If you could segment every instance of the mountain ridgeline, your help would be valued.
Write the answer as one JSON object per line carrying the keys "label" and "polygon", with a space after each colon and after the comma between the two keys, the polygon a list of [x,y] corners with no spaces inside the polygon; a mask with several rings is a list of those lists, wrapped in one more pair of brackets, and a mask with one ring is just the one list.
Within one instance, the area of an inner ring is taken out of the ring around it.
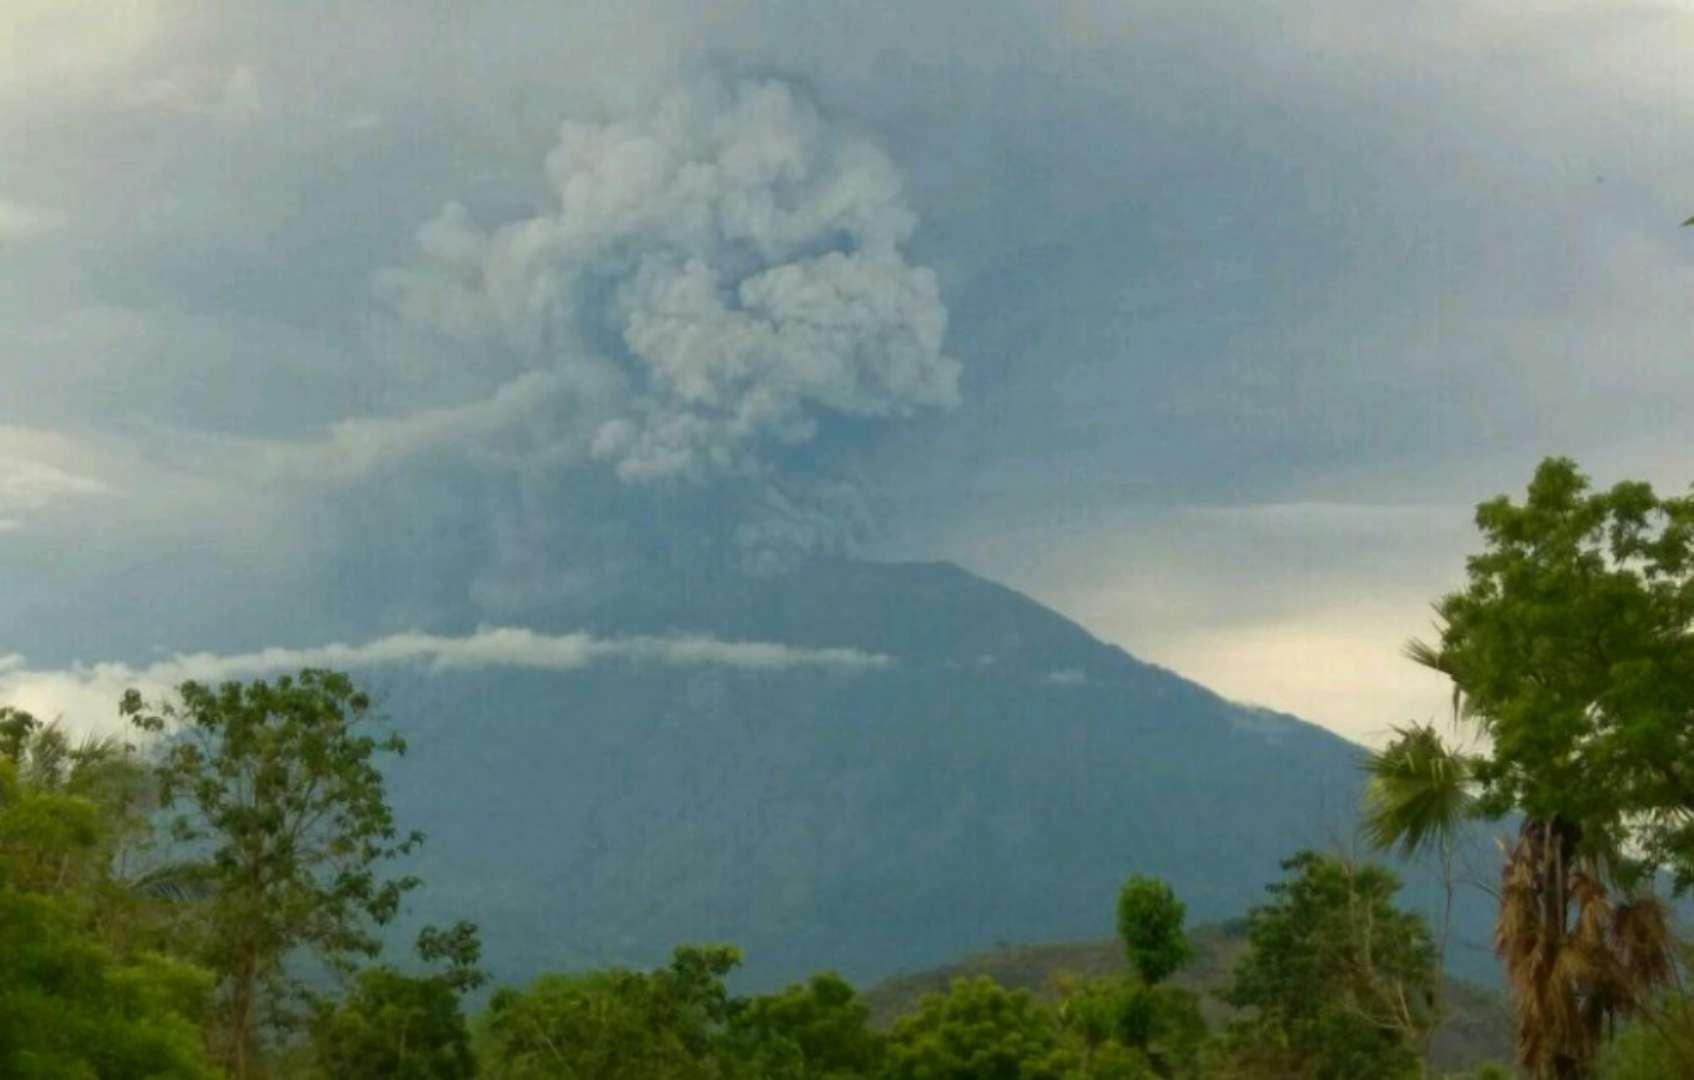
{"label": "mountain ridgeline", "polygon": [[[1357,746],[1287,715],[1234,704],[1166,670],[1141,662],[1027,598],[950,565],[833,562],[772,579],[732,577],[663,582],[599,609],[528,620],[538,631],[694,635],[885,655],[883,665],[768,668],[612,663],[569,671],[499,668],[437,672],[386,686],[383,705],[412,748],[389,772],[397,814],[429,835],[415,868],[429,884],[411,900],[411,922],[473,915],[484,929],[487,966],[500,981],[519,982],[543,970],[658,963],[676,941],[727,941],[746,950],[745,983],[766,987],[828,967],[862,983],[1002,943],[1096,938],[1110,926],[1109,900],[1130,872],[1167,878],[1199,921],[1235,917],[1260,900],[1285,855],[1350,835],[1360,782]],[[1462,909],[1454,969],[1481,968],[1481,951],[1464,949],[1466,930],[1485,926],[1486,911]],[[1414,873],[1408,898],[1434,900]]]}

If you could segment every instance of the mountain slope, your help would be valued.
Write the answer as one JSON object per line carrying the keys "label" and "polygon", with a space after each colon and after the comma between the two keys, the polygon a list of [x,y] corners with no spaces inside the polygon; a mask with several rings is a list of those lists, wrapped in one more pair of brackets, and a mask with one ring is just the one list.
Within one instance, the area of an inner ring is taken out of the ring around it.
{"label": "mountain slope", "polygon": [[747,950],[747,983],[762,986],[827,967],[862,981],[933,964],[996,943],[1096,937],[1108,927],[1114,890],[1132,871],[1168,877],[1199,920],[1235,917],[1258,898],[1288,852],[1348,831],[1357,795],[1356,746],[1282,714],[1237,706],[1167,671],[1139,662],[1029,599],[948,565],[828,563],[775,579],[726,578],[664,581],[598,610],[559,612],[534,622],[538,629],[631,633],[709,633],[726,638],[863,649],[893,658],[882,668],[761,670],[610,665],[570,672],[500,669],[441,673],[395,682],[382,697],[414,749],[390,774],[398,812],[430,835],[416,868],[428,884],[413,903],[415,920],[470,917],[484,925],[489,965],[500,979],[521,980],[541,969],[658,961],[679,940],[726,940]]}

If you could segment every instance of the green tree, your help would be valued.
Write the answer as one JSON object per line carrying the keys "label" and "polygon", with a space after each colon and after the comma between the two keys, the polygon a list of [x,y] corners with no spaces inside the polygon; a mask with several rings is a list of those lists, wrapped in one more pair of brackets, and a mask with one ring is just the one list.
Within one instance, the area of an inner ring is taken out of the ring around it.
{"label": "green tree", "polygon": [[1116,914],[1118,934],[1133,974],[1126,978],[1103,978],[1063,986],[1059,1016],[1063,1031],[1077,1048],[1085,1069],[1101,1068],[1110,1060],[1113,1071],[1140,1070],[1130,1075],[1179,1076],[1191,1073],[1208,1033],[1196,998],[1189,992],[1163,983],[1194,955],[1184,930],[1185,908],[1165,882],[1141,876],[1131,878],[1119,891]]}
{"label": "green tree", "polygon": [[1067,1046],[1080,1063],[1080,1076],[1180,1077],[1194,1075],[1208,1032],[1196,997],[1184,989],[1163,985],[1150,987],[1135,978],[1103,978],[1061,984],[1058,1018]]}
{"label": "green tree", "polygon": [[445,932],[428,927],[418,935],[417,950],[424,962],[446,961],[445,971],[424,976],[406,975],[386,965],[361,971],[351,992],[337,1004],[321,1006],[312,1026],[311,1039],[316,1066],[328,1077],[383,1077],[392,1080],[461,1080],[477,1073],[469,1032],[460,1003],[461,996],[486,981],[478,967],[480,944],[475,926],[462,921]]}
{"label": "green tree", "polygon": [[1415,658],[1452,678],[1460,716],[1481,734],[1487,749],[1469,760],[1480,812],[1488,816],[1521,815],[1519,833],[1503,867],[1496,941],[1514,998],[1519,1061],[1537,1077],[1589,1077],[1609,1029],[1640,1010],[1674,970],[1666,911],[1649,889],[1658,871],[1669,870],[1679,891],[1694,883],[1694,635],[1694,498],[1661,498],[1646,484],[1628,481],[1598,493],[1568,459],[1548,459],[1538,468],[1522,505],[1502,496],[1479,505],[1476,518],[1486,549],[1468,561],[1468,585],[1438,602],[1440,642],[1414,646]]}
{"label": "green tree", "polygon": [[1184,933],[1185,908],[1166,882],[1137,875],[1124,884],[1117,899],[1117,929],[1130,964],[1144,984],[1152,988],[1173,974],[1192,958],[1193,950]]}
{"label": "green tree", "polygon": [[1290,1075],[1320,1080],[1412,1076],[1419,1071],[1414,1049],[1423,1029],[1433,1022],[1433,988],[1438,975],[1428,930],[1420,917],[1392,906],[1399,881],[1385,869],[1304,850],[1283,863],[1287,878],[1268,887],[1272,901],[1254,908],[1248,916],[1248,945],[1223,996],[1227,1002],[1250,1013],[1230,1033],[1234,1055],[1256,1068],[1236,1070],[1250,1075]]}
{"label": "green tree", "polygon": [[180,685],[176,702],[147,704],[134,689],[125,694],[120,711],[144,731],[163,734],[154,773],[162,808],[175,810],[173,836],[204,851],[211,893],[208,962],[220,975],[218,1048],[236,1078],[248,1076],[265,1020],[286,1016],[281,1009],[295,984],[285,975],[284,960],[299,949],[310,949],[336,970],[347,970],[355,957],[374,955],[380,946],[371,926],[389,921],[414,879],[380,877],[381,863],[408,850],[422,838],[399,835],[374,758],[380,752],[402,753],[405,743],[395,734],[379,739],[361,730],[370,713],[370,700],[342,673],[308,669],[294,677],[209,688],[193,681]]}
{"label": "green tree", "polygon": [[612,969],[574,976],[545,975],[523,990],[501,989],[494,994],[478,1035],[480,1057],[487,1072],[505,1080],[711,1080],[724,1074],[718,1045],[732,1006],[722,979],[740,963],[740,952],[728,946],[676,948],[669,967],[650,972]]}
{"label": "green tree", "polygon": [[889,1039],[884,1076],[889,1080],[1062,1080],[1079,1065],[1061,1046],[1056,1018],[1023,991],[1008,991],[987,977],[955,980],[947,994],[927,995],[914,1012],[897,1019]]}
{"label": "green tree", "polygon": [[22,1079],[185,1080],[216,1075],[203,1055],[199,1027],[212,980],[206,972],[137,948],[120,955],[96,937],[98,893],[110,884],[102,869],[115,828],[102,815],[102,804],[84,794],[69,756],[55,760],[55,747],[69,751],[67,744],[39,738],[43,731],[26,713],[0,711],[0,1076]]}
{"label": "green tree", "polygon": [[848,983],[833,973],[822,973],[776,994],[755,997],[732,1004],[725,1040],[726,1052],[739,1072],[765,1080],[846,1080],[877,1075],[883,1055],[883,1038],[869,1027],[869,1008]]}
{"label": "green tree", "polygon": [[15,1080],[209,1080],[219,1073],[204,1056],[199,1026],[212,982],[207,972],[158,956],[144,956],[122,963],[80,928],[61,902],[0,885],[0,1075]]}

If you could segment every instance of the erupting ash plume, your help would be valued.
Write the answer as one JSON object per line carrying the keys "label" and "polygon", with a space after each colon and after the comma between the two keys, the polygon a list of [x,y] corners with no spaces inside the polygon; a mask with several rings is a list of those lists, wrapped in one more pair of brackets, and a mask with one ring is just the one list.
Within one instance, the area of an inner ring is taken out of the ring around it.
{"label": "erupting ash plume", "polygon": [[[377,275],[378,296],[402,325],[459,345],[453,378],[482,382],[483,401],[438,415],[443,431],[477,430],[481,422],[518,421],[550,461],[608,469],[627,483],[769,475],[769,450],[808,444],[832,418],[896,418],[955,404],[960,365],[942,352],[946,315],[932,271],[908,264],[900,250],[914,227],[894,164],[872,141],[832,122],[791,87],[776,81],[701,84],[667,97],[644,117],[605,124],[567,122],[545,164],[552,204],[535,216],[499,224],[480,224],[469,209],[453,203],[418,231],[416,262]],[[415,426],[341,432],[378,454],[417,446]]]}

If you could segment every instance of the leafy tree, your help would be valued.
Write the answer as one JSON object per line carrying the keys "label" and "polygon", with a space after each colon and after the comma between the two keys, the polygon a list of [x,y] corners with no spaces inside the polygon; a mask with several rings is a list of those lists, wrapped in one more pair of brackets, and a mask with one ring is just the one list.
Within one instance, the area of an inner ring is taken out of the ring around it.
{"label": "leafy tree", "polygon": [[496,991],[479,1035],[480,1058],[491,1075],[517,1080],[705,1080],[723,1075],[717,1044],[732,1007],[722,979],[741,962],[739,951],[729,947],[678,947],[668,968],[646,973],[615,969],[575,976],[546,975],[522,991],[504,989]]}
{"label": "leafy tree", "polygon": [[890,1037],[884,1075],[889,1080],[1061,1080],[1077,1063],[1061,1048],[1056,1018],[1023,991],[1008,991],[987,977],[955,980],[947,994],[926,996],[915,1011],[897,1020]]}
{"label": "leafy tree", "polygon": [[869,1027],[869,1008],[848,983],[833,973],[822,973],[781,992],[737,1002],[732,1006],[725,1041],[727,1054],[738,1070],[764,1080],[846,1080],[877,1075],[883,1055],[883,1038]]}
{"label": "leafy tree", "polygon": [[215,689],[190,681],[179,686],[179,701],[150,705],[134,689],[125,694],[120,711],[145,732],[166,733],[155,769],[160,804],[179,811],[171,822],[174,836],[204,849],[211,897],[209,963],[221,976],[219,1048],[236,1078],[249,1075],[265,1006],[277,1013],[292,985],[282,967],[286,956],[308,947],[339,971],[380,948],[370,925],[388,922],[414,878],[383,879],[377,872],[384,861],[409,850],[422,838],[398,833],[374,758],[380,752],[403,753],[405,743],[395,734],[379,739],[363,733],[371,702],[343,673],[307,670],[272,682],[226,683]]}
{"label": "leafy tree", "polygon": [[312,1027],[313,1052],[318,1068],[329,1077],[381,1076],[393,1080],[461,1080],[477,1073],[469,1031],[459,1004],[462,994],[480,985],[486,977],[476,968],[481,951],[475,926],[464,921],[444,932],[428,927],[418,935],[417,951],[425,962],[445,960],[446,971],[426,976],[408,976],[384,965],[361,972],[351,993],[337,1005],[321,1007]]}
{"label": "leafy tree", "polygon": [[1659,870],[1670,870],[1679,891],[1694,884],[1694,608],[1694,498],[1660,497],[1645,483],[1626,482],[1597,493],[1569,459],[1548,459],[1538,468],[1522,505],[1502,496],[1479,505],[1476,518],[1486,549],[1468,561],[1468,586],[1438,602],[1440,641],[1412,646],[1413,657],[1453,679],[1458,716],[1484,736],[1487,750],[1468,760],[1479,812],[1489,816],[1522,815],[1518,836],[1503,868],[1496,947],[1506,966],[1517,1019],[1519,1060],[1537,1076],[1588,1077],[1609,1028],[1639,1011],[1674,970],[1665,906],[1647,890]]}
{"label": "leafy tree", "polygon": [[1117,1072],[1133,1069],[1128,1075],[1167,1076],[1185,1075],[1193,1069],[1207,1032],[1196,998],[1187,991],[1161,984],[1194,955],[1184,932],[1185,908],[1165,882],[1153,878],[1133,877],[1121,888],[1117,902],[1117,929],[1133,974],[1127,978],[1105,978],[1063,986],[1059,1018],[1066,1036],[1079,1047],[1083,1066],[1096,1069],[1109,1059]]}
{"label": "leafy tree", "polygon": [[1157,879],[1138,876],[1131,878],[1122,888],[1117,899],[1117,929],[1131,967],[1148,987],[1156,986],[1178,970],[1193,956],[1193,950],[1183,931],[1186,909],[1166,883]]}
{"label": "leafy tree", "polygon": [[1085,1076],[1175,1077],[1192,1075],[1207,1038],[1207,1029],[1196,998],[1190,992],[1171,986],[1148,986],[1134,978],[1103,978],[1061,985],[1061,1000],[1058,1010],[1060,1027]]}
{"label": "leafy tree", "polygon": [[1433,987],[1438,975],[1428,932],[1421,918],[1392,906],[1399,881],[1386,870],[1304,850],[1283,863],[1288,878],[1268,887],[1272,902],[1253,909],[1248,918],[1248,945],[1223,996],[1227,1002],[1251,1013],[1230,1032],[1237,1070],[1248,1075],[1285,1075],[1331,1080],[1368,1076],[1385,1078],[1417,1074],[1419,1061],[1412,1049],[1424,1027],[1432,1023]]}
{"label": "leafy tree", "polygon": [[199,1026],[212,978],[201,970],[153,955],[122,963],[78,927],[61,902],[0,886],[0,1075],[13,1080],[209,1080],[218,1073],[204,1055]]}
{"label": "leafy tree", "polygon": [[73,1078],[188,1080],[216,1075],[202,1052],[199,1028],[211,982],[208,973],[140,950],[120,957],[95,937],[91,902],[83,893],[110,884],[100,871],[113,830],[101,814],[101,804],[73,791],[71,762],[32,751],[65,744],[39,740],[42,730],[27,715],[7,709],[0,717],[0,1076],[22,1080]]}

